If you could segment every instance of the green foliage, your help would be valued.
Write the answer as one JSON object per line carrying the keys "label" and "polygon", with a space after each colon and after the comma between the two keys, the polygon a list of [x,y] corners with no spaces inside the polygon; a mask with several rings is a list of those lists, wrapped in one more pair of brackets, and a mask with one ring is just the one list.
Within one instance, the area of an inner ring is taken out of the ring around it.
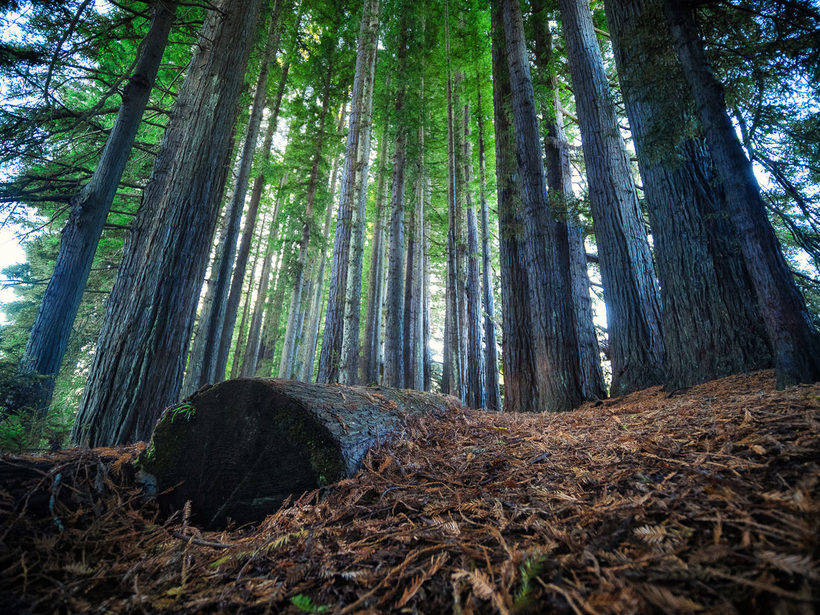
{"label": "green foliage", "polygon": [[313,603],[312,599],[308,596],[301,594],[299,594],[291,598],[292,604],[298,609],[303,612],[312,613],[324,613],[329,612],[329,607],[324,605],[320,606]]}

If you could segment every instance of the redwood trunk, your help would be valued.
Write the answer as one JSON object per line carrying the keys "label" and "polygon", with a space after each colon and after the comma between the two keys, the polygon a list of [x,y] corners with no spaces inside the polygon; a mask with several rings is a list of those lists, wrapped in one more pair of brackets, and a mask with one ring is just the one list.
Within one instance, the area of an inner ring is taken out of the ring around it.
{"label": "redwood trunk", "polygon": [[781,251],[778,240],[767,218],[759,187],[750,162],[746,157],[727,113],[722,86],[709,67],[691,10],[675,0],[665,0],[664,5],[678,56],[698,110],[710,152],[724,187],[728,212],[734,226],[768,334],[773,353],[779,387],[804,382],[810,383],[820,379],[820,336],[814,328],[804,302]]}
{"label": "redwood trunk", "polygon": [[126,443],[147,438],[160,410],[178,399],[185,358],[229,162],[238,101],[261,0],[236,0],[222,3],[208,15],[199,40],[198,50],[183,81],[134,225],[116,281],[109,299],[93,362],[72,434],[73,441],[94,446]]}
{"label": "redwood trunk", "polygon": [[29,336],[21,364],[21,372],[44,376],[36,389],[36,399],[29,400],[37,409],[39,418],[45,417],[53,392],[56,378],[62,362],[104,225],[125,167],[156,77],[174,18],[177,3],[169,0],[157,2],[152,12],[149,29],[140,47],[134,70],[123,90],[121,105],[96,169],[86,185],[71,199],[69,217],[63,231],[55,265]]}
{"label": "redwood trunk", "polygon": [[617,0],[606,7],[622,92],[634,140],[651,223],[661,289],[668,388],[676,389],[732,374],[771,367],[772,360],[765,329],[735,231],[727,214],[726,196],[702,135],[691,137],[685,135],[697,121],[691,112],[692,102],[664,20],[662,0]]}
{"label": "redwood trunk", "polygon": [[660,303],[654,277],[654,269],[627,153],[622,138],[587,0],[559,0],[561,16],[580,127],[606,306],[609,338],[609,354],[612,364],[611,394],[619,395],[664,382],[663,361],[664,352],[660,318]]}
{"label": "redwood trunk", "polygon": [[532,398],[533,407],[541,411],[568,410],[578,405],[582,399],[578,374],[578,358],[576,338],[572,324],[572,307],[566,272],[562,270],[562,242],[566,241],[565,231],[554,217],[548,202],[541,144],[533,90],[524,38],[522,17],[518,0],[495,0],[501,4],[511,91],[512,113],[515,126],[515,142],[521,183],[522,211],[524,224],[523,245],[529,288],[531,316],[530,324],[533,341],[535,376],[534,389],[524,393]]}

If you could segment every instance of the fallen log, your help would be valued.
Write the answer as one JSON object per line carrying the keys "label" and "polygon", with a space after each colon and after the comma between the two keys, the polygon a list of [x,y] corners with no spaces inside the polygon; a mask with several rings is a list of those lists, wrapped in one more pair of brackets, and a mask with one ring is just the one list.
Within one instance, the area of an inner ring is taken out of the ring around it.
{"label": "fallen log", "polygon": [[180,510],[189,500],[195,521],[207,527],[223,526],[228,519],[238,522],[256,521],[275,511],[289,495],[296,495],[354,475],[371,447],[400,432],[409,416],[420,413],[444,413],[464,407],[455,398],[417,391],[307,383],[276,379],[235,379],[202,389],[178,405],[165,410],[155,426],[151,442],[139,461],[144,478],[159,495],[160,505],[167,510]]}

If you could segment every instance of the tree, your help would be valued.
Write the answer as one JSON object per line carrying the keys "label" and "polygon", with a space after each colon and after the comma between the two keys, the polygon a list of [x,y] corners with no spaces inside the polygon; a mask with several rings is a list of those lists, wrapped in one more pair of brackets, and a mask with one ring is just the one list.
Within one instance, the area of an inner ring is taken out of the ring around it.
{"label": "tree", "polygon": [[515,141],[521,185],[522,216],[524,227],[523,256],[528,279],[531,333],[533,340],[534,389],[529,392],[534,409],[555,411],[571,409],[580,403],[581,395],[578,373],[578,349],[572,325],[572,310],[566,272],[561,270],[562,242],[566,241],[565,226],[555,219],[548,202],[541,144],[532,83],[523,32],[523,21],[518,3],[514,0],[497,0],[503,22],[506,55],[511,91],[512,115],[515,127]]}
{"label": "tree", "polygon": [[677,389],[730,374],[771,367],[771,354],[752,285],[731,222],[728,218],[725,193],[709,153],[664,22],[662,2],[654,0],[621,0],[607,3],[608,20],[624,100],[634,140],[650,219],[661,290],[663,324],[666,353],[667,387]]}
{"label": "tree", "polygon": [[[224,250],[218,256],[218,267],[216,267],[212,302],[208,317],[201,325],[199,334],[204,336],[201,367],[195,364],[199,369],[197,386],[223,379],[244,275],[260,201],[252,199],[245,221],[245,227],[238,251],[236,247],[254,154],[266,99],[269,70],[278,50],[280,35],[279,17],[281,8],[281,0],[276,0],[272,14],[261,69],[257,79],[249,120],[245,133],[233,195],[227,209],[228,220],[223,240]],[[269,120],[275,130],[277,118],[273,115]]]}
{"label": "tree", "polygon": [[607,310],[607,326],[612,374],[611,394],[618,395],[663,382],[663,363],[664,351],[660,319],[660,307],[651,254],[640,210],[629,161],[620,131],[587,0],[560,0],[559,4],[568,59],[575,97],[589,186],[591,207]]}
{"label": "tree", "polygon": [[364,101],[365,82],[370,72],[371,56],[376,52],[379,18],[379,0],[369,0],[363,7],[357,50],[357,55],[349,118],[349,124],[340,192],[331,271],[330,286],[317,377],[317,382],[334,382],[339,380],[339,375],[344,329],[344,315],[351,235],[351,223],[360,140],[362,136],[363,112],[368,101]]}
{"label": "tree", "polygon": [[209,13],[200,38],[198,51],[188,70],[157,157],[106,311],[106,316],[72,435],[74,441],[91,445],[126,443],[147,437],[161,409],[177,400],[197,300],[205,269],[218,206],[227,171],[238,100],[260,4],[259,0],[243,0],[229,3],[225,2]]}
{"label": "tree", "polygon": [[551,32],[549,27],[548,12],[543,0],[534,0],[532,4],[532,24],[538,80],[541,92],[541,108],[546,177],[551,207],[559,218],[565,220],[567,237],[566,244],[569,253],[563,253],[564,241],[561,241],[562,271],[566,271],[568,278],[565,282],[571,288],[573,322],[578,347],[580,384],[584,399],[599,399],[607,396],[600,361],[600,353],[592,311],[584,235],[578,214],[574,209],[574,195],[568,143],[564,128],[563,115]]}
{"label": "tree", "polygon": [[134,68],[122,93],[122,102],[94,174],[85,185],[70,201],[70,215],[62,233],[60,249],[36,319],[32,327],[20,366],[21,373],[43,375],[36,389],[36,399],[31,400],[41,418],[45,415],[54,389],[55,379],[63,359],[70,335],[101,235],[123,173],[154,83],[174,19],[177,2],[162,0],[153,6],[149,29],[139,49]]}
{"label": "tree", "polygon": [[769,337],[780,387],[802,382],[813,382],[820,378],[820,337],[814,328],[804,303],[786,263],[766,214],[759,187],[750,162],[743,152],[733,125],[727,113],[722,86],[712,72],[705,56],[692,11],[675,0],[664,0],[664,7],[679,60],[703,125],[709,150],[726,193],[727,208],[736,232]]}

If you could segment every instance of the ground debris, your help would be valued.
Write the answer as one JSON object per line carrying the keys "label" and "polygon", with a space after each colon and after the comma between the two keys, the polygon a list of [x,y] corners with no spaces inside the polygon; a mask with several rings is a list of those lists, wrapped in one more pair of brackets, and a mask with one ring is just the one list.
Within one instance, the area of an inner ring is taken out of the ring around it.
{"label": "ground debris", "polygon": [[[761,372],[714,381],[671,396],[658,387],[561,415],[511,415],[472,411],[411,421],[411,433],[370,453],[357,477],[305,494],[256,526],[207,533],[189,525],[186,514],[159,522],[155,507],[140,495],[131,462],[139,447],[65,451],[40,457],[4,457],[0,474],[0,612],[270,612],[653,613],[812,613],[817,601],[818,514],[820,385],[774,390],[774,373]],[[11,478],[12,463],[23,469]]]}

